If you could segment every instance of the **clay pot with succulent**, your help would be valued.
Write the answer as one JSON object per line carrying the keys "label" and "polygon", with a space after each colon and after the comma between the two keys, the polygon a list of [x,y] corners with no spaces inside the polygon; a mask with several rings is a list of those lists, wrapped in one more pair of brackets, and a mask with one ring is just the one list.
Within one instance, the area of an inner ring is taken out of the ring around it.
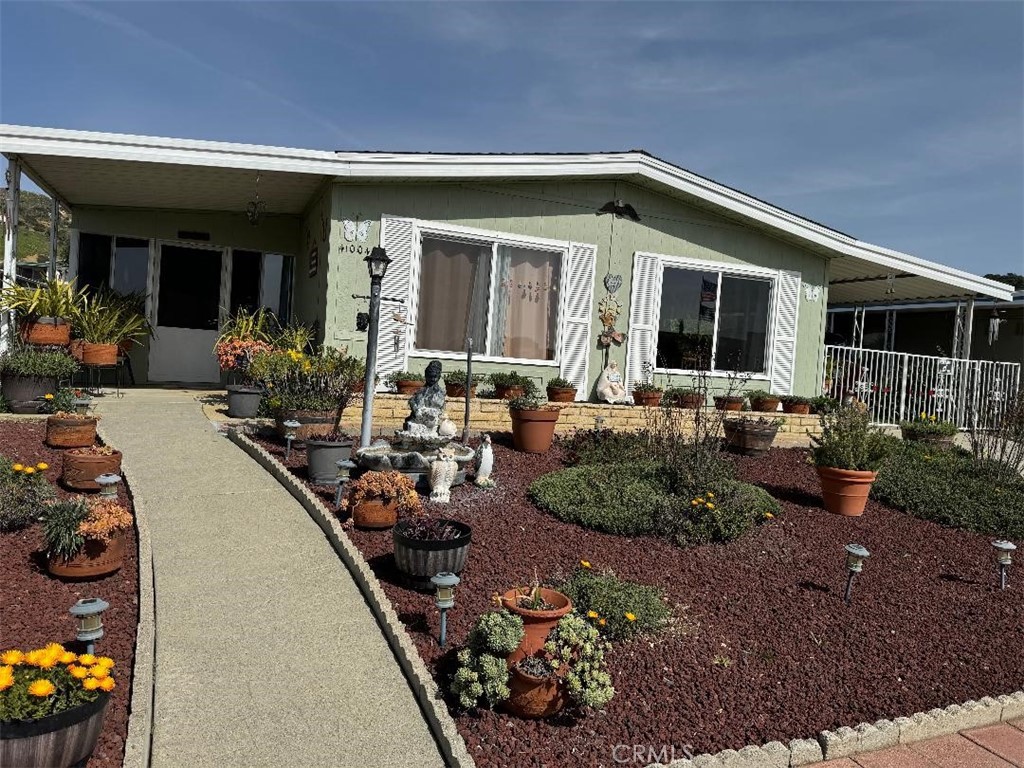
{"label": "clay pot with succulent", "polygon": [[384,529],[394,527],[400,514],[412,516],[421,513],[422,503],[415,489],[415,483],[409,476],[397,471],[370,471],[347,483],[341,502],[340,510],[348,512],[352,522],[357,528]]}
{"label": "clay pot with succulent", "polygon": [[0,292],[0,311],[13,311],[18,318],[20,338],[29,344],[51,346],[67,346],[70,340],[71,322],[86,297],[86,288],[76,291],[72,283],[58,279],[51,279],[40,285],[34,286],[11,283]]}
{"label": "clay pot with succulent", "polygon": [[443,374],[445,384],[446,394],[449,397],[459,397],[463,398],[467,396],[467,387],[471,396],[475,396],[477,387],[480,382],[484,381],[486,377],[482,374],[474,374],[468,378],[466,370],[453,370]]}
{"label": "clay pot with succulent", "polygon": [[651,407],[657,407],[661,402],[663,394],[663,390],[652,382],[648,381],[640,381],[633,385],[632,392],[633,400],[636,405]]}
{"label": "clay pot with succulent", "polygon": [[705,396],[700,390],[692,388],[676,387],[667,388],[662,399],[671,406],[688,409],[694,409],[703,408],[705,401]]}
{"label": "clay pot with succulent", "polygon": [[784,413],[805,415],[810,413],[812,402],[811,398],[793,395],[785,395],[780,398]]}
{"label": "clay pot with succulent", "polygon": [[751,390],[746,395],[751,404],[751,410],[759,412],[774,412],[778,410],[781,400],[779,396],[773,395],[767,391],[763,390]]}
{"label": "clay pot with succulent", "polygon": [[535,393],[537,388],[533,380],[514,371],[509,372],[498,372],[488,375],[488,382],[494,387],[495,395],[498,399],[509,400]]}
{"label": "clay pot with succulent", "polygon": [[82,363],[86,365],[107,366],[116,364],[119,348],[123,345],[140,341],[150,335],[152,330],[146,316],[134,310],[134,305],[121,296],[110,292],[101,292],[90,295],[77,309],[74,318],[75,335],[82,340]]}
{"label": "clay pot with succulent", "polygon": [[520,644],[509,656],[510,662],[535,654],[541,649],[549,633],[562,618],[572,611],[572,602],[568,597],[559,591],[541,586],[535,573],[532,586],[512,589],[501,596],[499,601],[501,606],[519,617],[524,627],[524,635]]}
{"label": "clay pot with succulent", "polygon": [[116,572],[122,565],[123,551],[122,534],[133,525],[132,513],[115,499],[72,497],[50,503],[43,514],[43,533],[46,544],[47,566],[51,574],[65,578],[89,580]]}
{"label": "clay pot with succulent", "polygon": [[394,389],[398,395],[412,395],[426,384],[423,373],[414,373],[406,371],[398,371],[387,374],[384,379],[384,383],[390,388]]}

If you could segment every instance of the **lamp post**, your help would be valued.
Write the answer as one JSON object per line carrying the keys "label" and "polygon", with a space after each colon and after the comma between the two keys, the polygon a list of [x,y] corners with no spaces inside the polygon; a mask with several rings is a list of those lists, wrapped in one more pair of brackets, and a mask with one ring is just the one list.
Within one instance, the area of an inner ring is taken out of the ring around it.
{"label": "lamp post", "polygon": [[997,551],[997,561],[999,566],[1000,576],[1000,588],[1005,590],[1007,582],[1007,571],[1012,562],[1012,553],[1016,550],[1016,546],[1011,542],[1004,540],[998,540],[991,543]]}
{"label": "lamp post", "polygon": [[296,438],[298,428],[302,425],[297,420],[287,420],[282,423],[285,429],[286,449],[285,460],[290,459],[290,454],[293,440]]}
{"label": "lamp post", "polygon": [[460,578],[452,572],[441,572],[430,579],[436,588],[435,603],[440,612],[440,633],[439,644],[442,649],[446,644],[446,615],[448,610],[454,606],[454,594],[455,588],[460,582]]}
{"label": "lamp post", "polygon": [[851,593],[854,577],[862,571],[864,561],[870,556],[870,552],[862,546],[857,544],[849,544],[844,548],[847,554],[846,565],[848,573],[848,577],[845,590],[844,600],[845,604],[850,602]]}
{"label": "lamp post", "polygon": [[107,602],[100,598],[84,598],[77,601],[69,610],[70,614],[77,620],[78,624],[76,639],[87,644],[87,653],[94,654],[95,642],[101,639],[104,635],[102,615],[110,606]]}
{"label": "lamp post", "polygon": [[117,494],[117,484],[121,482],[121,478],[118,474],[106,473],[95,478],[95,482],[100,486],[99,496],[105,498],[116,498]]}
{"label": "lamp post", "polygon": [[369,446],[372,426],[372,410],[376,368],[382,280],[391,261],[384,248],[378,246],[373,248],[365,258],[370,278],[369,319],[367,335],[366,371],[365,372],[363,406],[360,437],[360,447]]}

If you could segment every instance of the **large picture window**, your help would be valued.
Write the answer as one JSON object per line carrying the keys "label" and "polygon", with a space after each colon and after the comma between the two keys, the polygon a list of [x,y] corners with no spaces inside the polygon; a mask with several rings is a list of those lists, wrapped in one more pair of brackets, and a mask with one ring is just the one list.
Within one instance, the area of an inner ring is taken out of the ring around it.
{"label": "large picture window", "polygon": [[421,240],[420,278],[416,332],[416,348],[423,351],[464,352],[467,337],[472,338],[474,354],[498,358],[553,361],[557,358],[559,293],[561,280],[562,252],[502,243],[424,235]]}
{"label": "large picture window", "polygon": [[737,371],[753,374],[765,374],[767,370],[772,284],[770,279],[734,275],[721,272],[679,268],[666,265],[662,280],[661,308],[658,327],[657,358],[659,368],[677,370]]}

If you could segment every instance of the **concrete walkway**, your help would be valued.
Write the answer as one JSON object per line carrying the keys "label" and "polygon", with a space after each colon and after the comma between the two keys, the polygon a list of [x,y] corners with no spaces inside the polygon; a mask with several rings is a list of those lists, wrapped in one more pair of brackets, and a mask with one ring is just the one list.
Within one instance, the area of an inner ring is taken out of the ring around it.
{"label": "concrete walkway", "polygon": [[415,699],[358,588],[317,525],[287,491],[208,422],[192,392],[167,390],[130,390],[123,399],[105,398],[98,405],[106,438],[124,452],[126,477],[148,520],[153,553],[156,629],[151,765],[155,768],[257,766],[443,766],[443,761]]}

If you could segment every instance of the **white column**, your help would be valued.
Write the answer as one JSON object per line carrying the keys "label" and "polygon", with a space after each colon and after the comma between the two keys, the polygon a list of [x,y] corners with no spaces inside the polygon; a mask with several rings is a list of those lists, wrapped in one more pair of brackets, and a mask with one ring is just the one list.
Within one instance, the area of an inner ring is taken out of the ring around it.
{"label": "white column", "polygon": [[959,356],[961,359],[968,360],[971,358],[971,352],[973,328],[973,322],[975,306],[975,299],[972,297],[967,300],[963,325],[962,344]]}
{"label": "white column", "polygon": [[[6,286],[15,282],[17,260],[16,257],[17,251],[21,172],[20,162],[17,157],[8,158],[7,180],[7,194],[5,214],[5,231],[2,285]],[[13,313],[3,312],[0,318],[0,352],[6,351],[14,332],[13,325]]]}
{"label": "white column", "polygon": [[60,211],[59,208],[59,202],[56,198],[52,198],[51,202],[50,221],[50,240],[49,257],[47,273],[47,278],[51,280],[56,276],[56,268],[58,244],[58,232]]}

